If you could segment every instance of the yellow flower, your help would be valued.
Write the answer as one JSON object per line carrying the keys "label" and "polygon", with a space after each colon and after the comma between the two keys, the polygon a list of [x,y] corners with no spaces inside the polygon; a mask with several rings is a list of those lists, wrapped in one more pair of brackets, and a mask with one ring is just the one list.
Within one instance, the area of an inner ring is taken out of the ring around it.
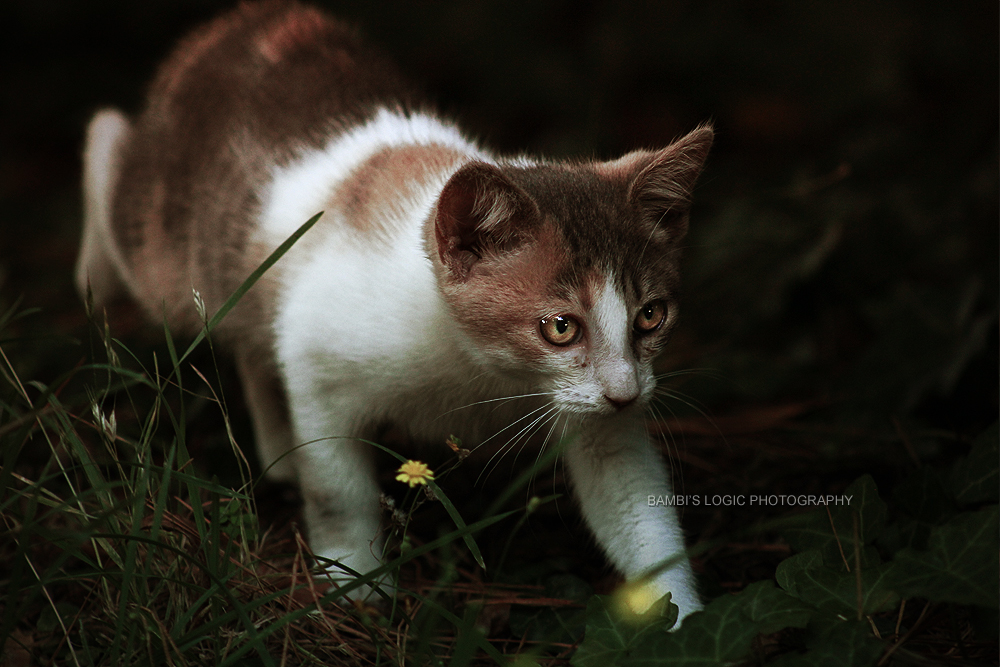
{"label": "yellow flower", "polygon": [[406,483],[412,488],[418,485],[425,484],[430,480],[434,480],[434,473],[425,463],[412,460],[408,460],[399,468],[396,480]]}

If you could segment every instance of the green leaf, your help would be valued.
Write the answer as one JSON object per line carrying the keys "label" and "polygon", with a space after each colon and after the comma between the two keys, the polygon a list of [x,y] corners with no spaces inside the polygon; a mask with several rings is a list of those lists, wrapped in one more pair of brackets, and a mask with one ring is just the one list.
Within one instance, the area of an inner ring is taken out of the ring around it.
{"label": "green leaf", "polygon": [[636,657],[644,657],[648,661],[635,664],[655,664],[660,661],[669,660],[671,664],[686,665],[737,661],[747,655],[754,637],[759,634],[757,626],[743,612],[743,601],[739,596],[727,595],[713,601],[702,612],[689,616],[678,631],[662,638],[658,642],[646,644]]}
{"label": "green leaf", "polygon": [[638,627],[617,614],[609,599],[597,595],[588,606],[586,638],[571,662],[575,667],[581,667],[679,665],[714,665],[740,660],[749,653],[752,641],[760,632],[770,633],[788,627],[805,627],[815,610],[778,589],[768,580],[751,585],[739,595],[727,595],[714,600],[702,611],[688,616],[679,629],[668,633],[669,620],[652,618],[647,624]]}
{"label": "green leaf", "polygon": [[[467,525],[454,504],[436,483],[431,480],[427,480],[427,485],[432,491],[436,500],[440,502],[459,530],[464,530]],[[486,571],[486,565],[479,548],[472,534],[467,532],[464,535],[464,541],[479,566]],[[373,446],[402,462],[406,462],[408,458],[380,444],[369,440],[362,440],[365,444]]]}
{"label": "green leaf", "polygon": [[[848,617],[856,616],[859,606],[858,577],[856,572],[847,573],[839,572],[818,563],[816,551],[788,559],[779,565],[780,581],[783,587],[798,598],[820,609],[826,609]],[[898,602],[899,597],[893,590],[891,577],[894,564],[888,563],[861,568],[861,612],[866,615],[892,609]]]}
{"label": "green leaf", "polygon": [[743,600],[745,614],[755,623],[760,634],[770,634],[789,627],[804,628],[815,611],[811,605],[806,604],[776,587],[773,582],[766,580],[749,585],[740,595]]}
{"label": "green leaf", "polygon": [[456,640],[452,650],[452,656],[448,667],[460,667],[470,664],[480,645],[485,638],[486,630],[477,624],[477,617],[482,608],[481,605],[472,603],[467,606],[461,622],[456,629]]}
{"label": "green leaf", "polygon": [[878,546],[883,553],[894,553],[904,548],[913,548],[921,551],[926,550],[929,537],[933,524],[904,516],[900,516],[897,520],[890,523],[878,541]]}
{"label": "green leaf", "polygon": [[810,627],[806,653],[786,654],[769,663],[769,667],[869,667],[875,665],[884,649],[884,643],[874,637],[867,623],[854,621],[844,621],[834,616],[826,615],[818,615]]}
{"label": "green leaf", "polygon": [[999,421],[995,423],[974,440],[971,452],[954,467],[949,480],[952,492],[959,503],[966,504],[987,501],[996,501],[1000,495],[1000,441]]}
{"label": "green leaf", "polygon": [[779,586],[788,593],[796,597],[801,598],[796,582],[797,575],[805,571],[822,567],[823,561],[821,551],[814,549],[790,557],[781,562],[777,567],[775,576]]}
{"label": "green leaf", "polygon": [[[515,635],[527,637],[528,640],[548,643],[576,643],[583,637],[585,614],[577,607],[558,607],[515,605],[511,609],[509,623],[511,630]],[[593,596],[593,588],[580,578],[568,573],[557,573],[546,578],[544,588],[544,597],[557,599],[586,601]]]}
{"label": "green leaf", "polygon": [[[825,565],[847,572],[844,559],[853,567],[854,557],[855,514],[857,518],[857,530],[861,545],[871,545],[884,529],[887,511],[886,504],[881,500],[872,477],[866,474],[851,484],[841,495],[847,499],[847,504],[822,507],[809,513],[801,526],[784,530],[784,535],[795,551],[821,550]],[[862,567],[877,565],[880,561],[875,550],[861,548]]]}
{"label": "green leaf", "polygon": [[953,515],[957,509],[951,493],[947,487],[939,469],[928,466],[922,466],[911,473],[893,489],[892,498],[894,505],[913,518],[932,524],[940,522]]}
{"label": "green leaf", "polygon": [[[465,529],[466,523],[457,509],[447,496],[435,482],[428,480],[427,484],[432,490],[436,498],[442,505],[458,529]],[[485,571],[486,565],[480,550],[474,538],[471,534],[466,534],[463,539],[477,564]]]}
{"label": "green leaf", "polygon": [[944,525],[932,528],[926,551],[904,549],[897,553],[893,563],[896,567],[892,578],[897,591],[907,597],[919,597],[934,601],[981,605],[985,607],[998,608],[997,590],[1000,585],[997,560],[1000,543],[997,532],[998,520],[998,507],[993,505],[977,511],[960,514]]}
{"label": "green leaf", "polygon": [[638,624],[622,617],[618,612],[614,597],[598,595],[591,598],[587,605],[585,638],[570,662],[575,667],[610,667],[637,664],[630,658],[641,645],[652,642],[657,638],[665,636],[674,619],[655,619],[647,624]]}
{"label": "green leaf", "polygon": [[[174,368],[178,366],[179,362],[187,358],[200,343],[218,324],[239,301],[256,283],[266,271],[278,261],[321,217],[324,212],[319,212],[304,223],[273,251],[241,284],[215,313],[191,343],[187,349],[179,359],[174,359]],[[168,343],[172,344],[170,337],[168,335]]]}

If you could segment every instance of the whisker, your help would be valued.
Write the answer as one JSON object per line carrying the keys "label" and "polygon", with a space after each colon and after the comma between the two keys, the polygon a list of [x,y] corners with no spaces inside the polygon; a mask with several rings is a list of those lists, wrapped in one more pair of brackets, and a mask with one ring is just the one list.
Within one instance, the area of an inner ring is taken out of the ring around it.
{"label": "whisker", "polygon": [[654,376],[656,383],[654,390],[654,395],[658,394],[673,398],[683,403],[689,407],[697,411],[707,418],[706,409],[704,405],[695,398],[678,389],[674,388],[666,387],[660,384],[660,380],[691,374],[701,374],[702,369],[688,369],[682,370],[674,371]]}
{"label": "whisker", "polygon": [[[696,399],[677,390],[658,387],[654,393],[654,398],[658,398],[661,396],[675,400],[697,412],[703,417],[714,424],[714,422],[707,412],[707,407],[702,404]],[[676,414],[671,410],[671,414],[676,418]]]}
{"label": "whisker", "polygon": [[[511,437],[504,445],[497,449],[484,466],[482,471],[477,479],[477,485],[485,474],[487,479],[498,466],[504,455],[516,446],[521,441],[526,444],[532,434],[530,432],[536,425],[543,422],[550,416],[558,411],[556,407],[551,405],[547,405],[545,411]],[[522,421],[526,418],[531,416],[540,410],[536,409],[527,415],[518,420],[515,424]],[[490,438],[500,433],[501,431]]]}
{"label": "whisker", "polygon": [[[557,466],[561,468],[564,481],[569,479],[566,473],[566,465],[564,457],[560,457],[553,467],[553,489],[556,484]],[[563,418],[562,430],[559,438],[559,442],[565,442],[566,433],[570,423],[570,419],[565,415],[561,415]],[[568,525],[562,514],[562,506],[556,503],[556,514],[563,526]]]}
{"label": "whisker", "polygon": [[[662,413],[659,406],[651,402],[648,406],[649,411],[653,413],[654,419],[664,427],[667,436],[664,440],[666,452],[671,489],[676,493],[676,489],[683,488],[683,466],[679,465],[679,447],[675,437],[670,427],[668,422]],[[668,405],[663,404],[662,407],[669,411],[672,417],[676,418],[676,415]],[[679,485],[677,480],[675,476],[679,478]],[[673,465],[676,461],[678,465]]]}
{"label": "whisker", "polygon": [[480,405],[497,402],[503,403],[519,399],[543,396],[551,396],[553,392],[539,392],[533,393],[515,395],[488,399],[474,402],[451,409],[439,415],[437,420],[455,412]]}
{"label": "whisker", "polygon": [[[565,416],[558,412],[552,421],[548,431],[539,448],[534,464],[535,468],[537,466],[560,421]],[[535,477],[532,477],[526,489],[526,496],[525,501],[530,503],[531,487]],[[555,484],[555,475],[556,467],[554,464],[553,469],[553,489]]]}
{"label": "whisker", "polygon": [[727,380],[726,376],[714,368],[690,368],[688,369],[681,369],[670,371],[655,375],[654,379],[658,381],[665,379],[687,375],[696,375],[721,380]]}
{"label": "whisker", "polygon": [[[531,435],[530,431],[538,424],[542,422],[556,411],[556,407],[551,407],[540,415],[514,435],[501,447],[492,455],[487,463],[484,467],[484,472],[487,477],[498,467],[500,462],[507,453],[517,446],[518,442],[522,442],[526,444]],[[495,458],[497,463],[493,463]]]}
{"label": "whisker", "polygon": [[[641,263],[644,257],[645,252],[653,236],[656,232],[659,226],[659,221],[657,221],[657,224],[652,227],[648,236],[645,242],[641,251],[638,264],[642,264]],[[661,221],[666,215],[669,210],[665,211],[661,217]]]}
{"label": "whisker", "polygon": [[529,418],[536,413],[543,410],[552,409],[556,409],[550,404],[545,404],[523,415],[513,422],[509,424],[476,445],[473,449],[474,451],[480,448],[494,438],[498,436],[505,431],[516,426],[519,423]]}
{"label": "whisker", "polygon": [[[513,463],[516,464],[518,456],[532,436],[543,428],[544,422],[558,410],[554,408],[541,415],[533,422],[524,428],[514,439],[514,445],[519,439],[521,442],[521,446],[516,455]],[[514,449],[512,444],[508,449]],[[534,432],[528,432],[532,430]]]}

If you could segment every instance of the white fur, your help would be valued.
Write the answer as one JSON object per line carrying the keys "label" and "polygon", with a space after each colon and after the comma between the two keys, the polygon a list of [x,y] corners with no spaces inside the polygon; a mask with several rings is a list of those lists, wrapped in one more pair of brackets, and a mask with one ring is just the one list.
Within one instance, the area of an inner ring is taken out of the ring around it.
{"label": "white fur", "polygon": [[[580,439],[567,448],[565,458],[581,509],[597,539],[618,569],[630,580],[647,575],[653,576],[652,583],[660,595],[671,592],[673,602],[679,606],[680,618],[701,608],[688,560],[684,555],[684,540],[675,509],[667,505],[650,507],[647,502],[648,495],[668,497],[672,492],[663,462],[651,444],[642,420],[622,414],[620,419],[611,418],[582,430]],[[669,559],[678,559],[670,567],[653,575],[654,569]]]}
{"label": "white fur", "polygon": [[[663,560],[683,553],[684,540],[672,507],[647,507],[646,497],[671,493],[666,470],[645,432],[642,409],[654,386],[649,364],[635,360],[630,340],[633,314],[610,280],[599,289],[587,318],[588,345],[552,353],[547,374],[513,379],[496,368],[496,359],[480,352],[455,323],[438,288],[431,261],[425,253],[423,229],[448,172],[396,208],[392,243],[373,243],[353,227],[328,218],[320,235],[307,239],[282,262],[275,327],[277,356],[286,384],[296,447],[290,457],[302,489],[313,551],[361,573],[379,566],[381,554],[377,486],[371,460],[372,448],[361,440],[375,436],[375,426],[388,422],[403,426],[418,441],[442,443],[452,433],[469,443],[518,438],[534,430],[544,435],[558,423],[580,427],[565,456],[586,520],[615,565],[629,578],[641,577]],[[423,116],[405,117],[384,110],[366,125],[275,171],[256,237],[273,247],[285,239],[302,221],[323,208],[341,182],[370,155],[388,145],[446,143],[475,159],[489,159],[450,127]],[[671,591],[682,617],[700,608],[688,562],[681,556],[680,563],[655,576],[660,592]],[[636,403],[619,412],[607,398]]]}
{"label": "white fur", "polygon": [[[610,559],[629,580],[649,575],[657,596],[671,592],[673,602],[679,606],[681,618],[701,608],[689,564],[683,553],[684,538],[673,506],[648,507],[647,496],[668,497],[672,492],[666,469],[647,434],[641,411],[631,408],[618,413],[607,398],[619,401],[635,400],[639,407],[646,405],[656,385],[650,365],[636,362],[630,341],[634,313],[630,312],[610,276],[597,294],[587,322],[589,342],[585,364],[576,359],[576,372],[567,369],[557,380],[556,403],[567,412],[603,415],[587,420],[567,449],[565,457],[575,492],[586,520]],[[672,566],[654,574],[657,566],[671,558],[679,559]]]}
{"label": "white fur", "polygon": [[[376,424],[383,420],[404,425],[419,440],[442,443],[452,432],[471,442],[488,428],[495,432],[508,425],[509,412],[472,426],[467,421],[484,417],[481,411],[461,410],[471,402],[507,395],[509,387],[500,387],[460,351],[467,347],[446,311],[436,287],[432,270],[417,238],[412,237],[386,251],[357,241],[346,232],[332,235],[303,263],[288,274],[277,319],[277,352],[286,380],[293,424],[300,443],[317,441],[295,450],[294,459],[304,493],[311,542],[317,553],[363,572],[379,565],[378,496],[368,446],[348,437],[372,438]],[[323,519],[323,498],[336,497],[337,504],[351,509],[351,517],[342,524]],[[437,419],[450,410],[457,410],[453,419]]]}
{"label": "white fur", "polygon": [[578,352],[571,352],[567,357],[574,358],[572,364],[555,376],[555,399],[560,408],[572,413],[587,414],[597,411],[606,414],[613,414],[617,409],[610,400],[625,402],[638,399],[648,399],[654,387],[652,372],[648,366],[644,368],[634,360],[630,338],[632,317],[628,310],[624,299],[618,292],[612,280],[609,276],[597,292],[587,328],[588,346]]}
{"label": "white fur", "polygon": [[335,136],[322,150],[306,150],[291,164],[274,168],[271,188],[265,199],[260,231],[275,247],[287,238],[304,222],[321,209],[339,183],[364,162],[385,147],[407,145],[441,145],[469,155],[471,159],[490,161],[489,156],[463,137],[457,129],[433,117],[422,114],[406,115],[382,108],[370,121],[342,135]]}

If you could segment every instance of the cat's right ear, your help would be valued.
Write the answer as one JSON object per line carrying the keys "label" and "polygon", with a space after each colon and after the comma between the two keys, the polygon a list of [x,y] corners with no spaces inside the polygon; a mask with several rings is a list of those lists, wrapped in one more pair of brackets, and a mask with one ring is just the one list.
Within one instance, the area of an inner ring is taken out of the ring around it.
{"label": "cat's right ear", "polygon": [[684,236],[687,230],[687,216],[694,186],[703,167],[714,138],[714,133],[711,125],[702,125],[662,150],[650,153],[638,152],[625,157],[622,161],[640,170],[633,176],[629,191],[629,197],[644,213],[648,220],[669,233],[675,241]]}
{"label": "cat's right ear", "polygon": [[435,236],[440,259],[451,276],[458,281],[464,281],[478,262],[511,251],[525,242],[540,216],[538,207],[528,194],[508,179],[498,167],[482,162],[473,162],[462,167],[449,179],[439,196],[436,209]]}

